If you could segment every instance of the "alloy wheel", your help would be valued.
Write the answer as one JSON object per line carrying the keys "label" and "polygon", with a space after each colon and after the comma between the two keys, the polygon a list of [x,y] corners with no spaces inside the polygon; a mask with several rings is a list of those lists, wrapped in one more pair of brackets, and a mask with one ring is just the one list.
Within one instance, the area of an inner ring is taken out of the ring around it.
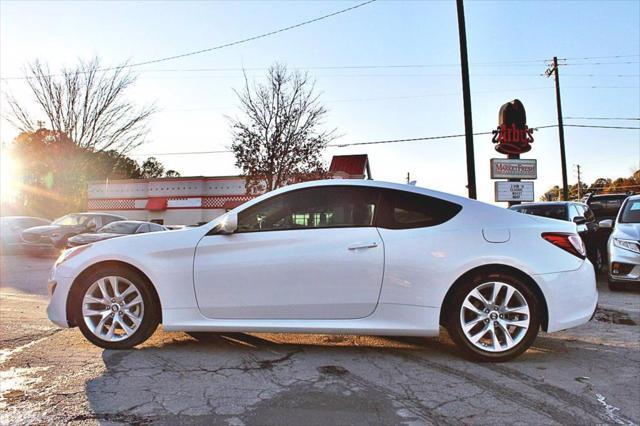
{"label": "alloy wheel", "polygon": [[519,344],[527,333],[530,321],[530,308],[524,296],[516,288],[509,284],[501,282],[487,282],[477,286],[466,295],[460,310],[460,321],[463,333],[470,343],[481,350],[489,352],[503,352],[511,349]]}
{"label": "alloy wheel", "polygon": [[82,313],[85,323],[89,329],[96,337],[109,342],[117,342],[128,338],[136,332],[143,320],[144,312],[144,302],[139,289],[131,281],[119,276],[107,276],[99,279],[92,284],[85,293],[82,304]]}

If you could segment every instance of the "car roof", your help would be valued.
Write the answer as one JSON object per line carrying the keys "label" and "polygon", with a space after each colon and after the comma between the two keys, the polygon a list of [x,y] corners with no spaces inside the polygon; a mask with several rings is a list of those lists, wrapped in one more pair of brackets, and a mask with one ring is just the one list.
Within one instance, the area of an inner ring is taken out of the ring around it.
{"label": "car roof", "polygon": [[434,197],[464,205],[471,203],[489,204],[465,197],[426,188],[414,185],[366,179],[323,179],[287,185],[261,195],[247,202],[243,206],[249,205],[282,193],[307,188],[329,186],[339,186],[366,187],[397,190],[416,193]]}
{"label": "car roof", "polygon": [[532,207],[539,206],[560,205],[585,205],[585,203],[574,201],[552,201],[550,202],[537,202],[525,203],[513,206],[511,207],[523,207],[534,206]]}
{"label": "car roof", "polygon": [[[608,194],[595,194],[591,196],[589,200],[592,200],[596,198],[625,198],[635,196],[637,196],[623,193],[610,193]],[[639,195],[640,195],[640,194],[636,194]]]}
{"label": "car roof", "polygon": [[[120,223],[126,223],[145,224],[154,224],[156,223],[146,221],[132,220],[122,220],[118,221],[110,222],[108,225]],[[158,225],[161,226],[163,225]]]}
{"label": "car roof", "polygon": [[0,219],[34,219],[46,221],[51,221],[48,219],[39,217],[25,216],[1,216]]}
{"label": "car roof", "polygon": [[119,215],[110,213],[98,212],[75,212],[71,213],[67,213],[70,214],[76,215],[97,216],[109,216],[114,217],[121,218],[125,221],[127,219],[123,216]]}

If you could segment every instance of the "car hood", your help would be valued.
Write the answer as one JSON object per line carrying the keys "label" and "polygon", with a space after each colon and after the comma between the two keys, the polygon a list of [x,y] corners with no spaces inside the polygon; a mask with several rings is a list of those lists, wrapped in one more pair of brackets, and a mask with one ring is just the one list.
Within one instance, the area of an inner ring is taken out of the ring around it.
{"label": "car hood", "polygon": [[95,242],[117,237],[122,237],[128,234],[104,233],[84,233],[72,237],[68,240],[70,241],[88,243]]}
{"label": "car hood", "polygon": [[637,241],[640,241],[640,223],[617,223],[614,231],[613,236],[617,238],[629,239]]}
{"label": "car hood", "polygon": [[177,253],[193,257],[197,245],[207,232],[207,228],[199,227],[173,231],[162,231],[128,235],[120,235],[116,238],[108,238],[91,245],[62,265],[62,276],[71,276],[63,274],[73,274],[83,270],[90,265],[103,261],[121,261],[137,267],[150,277],[154,274],[157,269],[153,262],[171,262]]}

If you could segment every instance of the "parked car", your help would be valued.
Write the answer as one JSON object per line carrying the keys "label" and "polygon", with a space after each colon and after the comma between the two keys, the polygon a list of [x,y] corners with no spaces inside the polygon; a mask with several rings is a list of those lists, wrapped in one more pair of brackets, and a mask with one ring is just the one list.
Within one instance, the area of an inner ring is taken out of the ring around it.
{"label": "parked car", "polygon": [[635,195],[629,197],[624,201],[615,221],[610,219],[606,219],[601,223],[601,227],[613,229],[608,245],[609,257],[609,268],[608,281],[610,289],[615,291],[624,289],[628,285],[633,285],[637,286],[640,282],[640,195]]}
{"label": "parked car", "polygon": [[123,236],[151,232],[165,231],[168,230],[164,226],[149,222],[139,221],[130,221],[116,221],[108,224],[99,229],[96,233],[85,233],[70,237],[67,241],[67,247],[74,247],[109,239]]}
{"label": "parked car", "polygon": [[47,311],[50,319],[61,327],[78,326],[85,337],[98,346],[111,349],[128,349],[145,341],[162,321],[165,330],[196,332],[277,332],[436,336],[443,324],[463,354],[482,360],[503,361],[519,355],[531,345],[540,328],[551,333],[588,322],[595,312],[597,297],[594,271],[574,224],[522,214],[466,198],[412,186],[366,180],[320,180],[292,185],[261,195],[200,227],[114,239],[65,250],[55,263],[48,286],[51,298]]}
{"label": "parked car", "polygon": [[23,230],[36,226],[48,225],[52,222],[48,219],[26,216],[6,216],[4,217],[0,217],[0,235],[2,251],[5,252],[13,251],[22,249],[22,243],[21,234]]}
{"label": "parked car", "polygon": [[[610,220],[614,222],[617,216],[623,202],[630,194],[619,193],[617,194],[589,194],[585,197],[584,201],[590,208],[596,216],[596,221],[599,222],[606,220]],[[595,239],[604,247],[605,260],[607,257],[607,243],[610,237],[613,228],[599,227],[599,228],[595,235]]]}
{"label": "parked car", "polygon": [[90,212],[92,213],[74,213],[66,215],[56,220],[49,225],[45,226],[38,226],[27,229],[22,232],[21,237],[25,248],[32,251],[39,250],[49,250],[53,248],[65,248],[68,238],[83,233],[93,232],[105,225],[113,221],[126,220],[124,217],[112,214],[100,213]]}
{"label": "parked car", "polygon": [[599,233],[599,226],[595,216],[587,204],[579,202],[566,201],[568,202],[549,202],[529,203],[511,206],[509,209],[523,213],[560,220],[572,222],[576,224],[579,235],[581,236],[586,246],[589,260],[593,263],[595,270],[599,271],[603,270],[606,262],[606,240],[601,239]]}

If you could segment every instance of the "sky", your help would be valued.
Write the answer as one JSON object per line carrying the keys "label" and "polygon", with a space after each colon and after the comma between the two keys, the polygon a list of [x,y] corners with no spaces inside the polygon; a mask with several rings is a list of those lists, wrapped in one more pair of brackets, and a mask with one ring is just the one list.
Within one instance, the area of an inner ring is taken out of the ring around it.
{"label": "sky", "polygon": [[[243,86],[242,67],[256,82],[263,78],[266,68],[276,62],[307,70],[315,80],[321,100],[329,110],[324,125],[342,135],[334,144],[424,137],[464,133],[456,8],[455,1],[378,1],[343,14],[251,42],[188,57],[134,68],[139,77],[127,96],[137,105],[155,105],[159,111],[151,120],[148,141],[132,153],[140,161],[148,154],[224,150],[232,143],[228,117],[239,117],[238,100],[233,90]],[[543,75],[550,57],[567,58],[560,70],[563,116],[567,117],[608,118],[604,120],[566,119],[564,124],[577,124],[640,127],[640,1],[469,1],[465,5],[474,132],[495,130],[501,105],[516,98],[524,103],[530,128],[558,123],[553,79]],[[26,1],[0,1],[0,74],[3,93],[8,90],[30,106],[25,81],[11,78],[22,76],[25,64],[38,58],[53,70],[74,66],[78,61],[99,57],[105,66],[151,60],[215,46],[265,33],[359,4],[351,1]],[[332,148],[325,151],[327,165],[333,155],[368,153],[374,179],[396,182],[406,181],[407,172],[419,186],[467,195],[464,138]],[[566,127],[565,134],[569,183],[577,182],[576,165],[581,165],[582,181],[591,182],[597,178],[627,176],[640,167],[640,130]],[[553,185],[562,183],[557,127],[537,130],[532,150],[521,157],[538,159],[537,198]],[[186,175],[237,175],[232,153],[203,155],[155,155],[168,167]],[[490,134],[474,137],[478,199],[493,202],[494,187],[489,175],[489,159],[504,157],[494,150]],[[18,133],[4,119],[0,121],[0,142],[9,143]],[[388,66],[384,68],[325,69],[324,67]],[[2,98],[0,112],[7,112]],[[637,120],[613,120],[609,118],[633,118]]]}

